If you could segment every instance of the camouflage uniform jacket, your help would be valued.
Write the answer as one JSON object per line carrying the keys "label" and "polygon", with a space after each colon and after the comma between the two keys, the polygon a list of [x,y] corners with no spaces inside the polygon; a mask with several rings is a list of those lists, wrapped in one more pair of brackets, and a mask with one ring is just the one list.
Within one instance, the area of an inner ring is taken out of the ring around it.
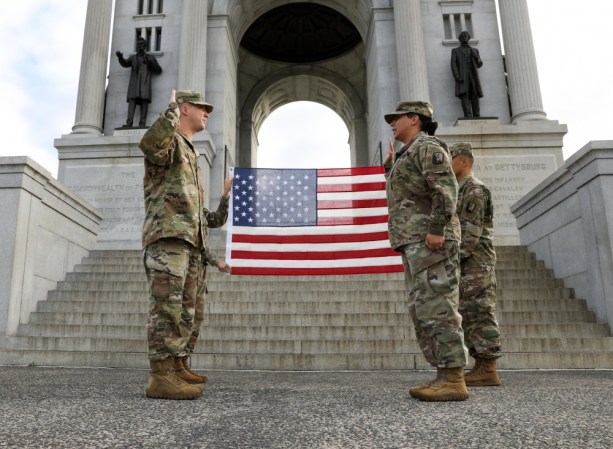
{"label": "camouflage uniform jacket", "polygon": [[217,211],[211,212],[204,208],[204,196],[202,178],[198,162],[199,154],[190,141],[178,131],[179,119],[179,111],[176,103],[171,103],[166,111],[156,120],[143,137],[139,145],[144,154],[145,173],[143,182],[144,186],[145,216],[142,239],[144,247],[162,238],[176,238],[184,240],[208,253],[207,227],[217,227],[223,225],[227,217],[228,201],[223,198]]}
{"label": "camouflage uniform jacket", "polygon": [[445,236],[446,240],[460,241],[460,226],[456,212],[458,185],[450,164],[451,157],[446,144],[437,138],[421,132],[397,153],[394,163],[386,169],[389,237],[392,248],[396,249],[409,243],[424,242],[427,234]]}
{"label": "camouflage uniform jacket", "polygon": [[490,190],[476,177],[469,175],[462,179],[459,186],[459,194],[457,208],[457,212],[460,220],[462,237],[460,254],[461,264],[463,271],[467,269],[482,269],[487,272],[493,270],[496,262],[496,256],[493,244],[493,217],[494,209]]}
{"label": "camouflage uniform jacket", "polygon": [[204,256],[205,263],[216,267],[220,259],[210,249],[208,245],[208,228],[218,228],[224,225],[227,219],[228,215],[229,199],[222,196],[217,210],[213,212],[205,208],[204,211],[204,217],[207,224],[204,230],[206,234]]}

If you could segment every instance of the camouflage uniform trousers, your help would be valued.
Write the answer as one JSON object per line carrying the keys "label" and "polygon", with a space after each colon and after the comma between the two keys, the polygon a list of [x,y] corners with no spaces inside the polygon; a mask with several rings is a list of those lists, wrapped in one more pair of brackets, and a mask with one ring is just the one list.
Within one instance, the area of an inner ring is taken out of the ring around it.
{"label": "camouflage uniform trousers", "polygon": [[496,277],[493,269],[483,269],[479,268],[469,269],[463,269],[460,284],[460,304],[459,311],[462,316],[465,341],[471,356],[486,359],[498,359],[501,355],[500,332],[495,312],[496,302]]}
{"label": "camouflage uniform trousers", "polygon": [[204,293],[204,267],[201,250],[194,247],[189,243],[180,239],[170,238],[165,238],[152,243],[147,246],[144,253],[144,263],[148,281],[150,294],[149,305],[149,315],[147,329],[149,359],[156,361],[162,360],[170,356],[175,357],[182,357],[187,355],[186,346],[192,334],[198,293]]}
{"label": "camouflage uniform trousers", "polygon": [[[454,241],[446,241],[442,250],[432,252],[425,248],[423,242],[404,245],[401,249],[405,275],[405,281],[409,299],[409,311],[412,318],[419,346],[429,364],[438,368],[449,368],[464,367],[466,363],[466,353],[463,339],[462,318],[458,311],[459,303],[459,284],[460,276],[458,243]],[[432,259],[431,263],[426,260]]]}
{"label": "camouflage uniform trousers", "polygon": [[202,276],[203,282],[199,283],[196,297],[196,301],[194,317],[194,321],[190,338],[189,339],[186,348],[187,355],[190,355],[194,353],[196,343],[199,337],[201,325],[204,319],[205,297],[207,291],[206,272],[207,270],[206,265],[203,261],[203,272]]}

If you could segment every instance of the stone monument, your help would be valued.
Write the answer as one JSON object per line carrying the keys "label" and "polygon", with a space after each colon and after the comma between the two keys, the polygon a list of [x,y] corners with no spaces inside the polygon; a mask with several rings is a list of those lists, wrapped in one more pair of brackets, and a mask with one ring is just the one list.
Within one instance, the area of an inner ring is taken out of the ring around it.
{"label": "stone monument", "polygon": [[[400,100],[427,100],[434,104],[440,126],[436,135],[449,142],[468,141],[475,148],[476,174],[491,186],[496,208],[496,245],[519,244],[519,235],[509,206],[562,165],[562,139],[567,127],[547,118],[543,109],[526,0],[499,2],[488,0],[426,2],[422,0],[359,0],[347,3],[328,0],[305,2],[185,0],[181,2],[140,1],[112,0],[89,0],[75,123],[71,132],[54,141],[59,153],[59,180],[103,212],[98,249],[140,248],[140,232],[143,216],[142,183],[142,155],[137,145],[144,130],[124,128],[126,97],[130,74],[109,53],[109,36],[112,49],[136,47],[138,38],[146,39],[150,52],[164,69],[164,75],[153,78],[150,111],[157,114],[165,109],[167,94],[172,88],[201,90],[215,107],[205,131],[195,143],[200,155],[209,203],[217,204],[223,188],[225,149],[239,166],[254,166],[257,159],[257,134],[264,120],[278,107],[297,100],[316,101],[337,111],[349,130],[352,165],[369,165],[381,141],[386,143],[391,131],[382,116]],[[454,94],[454,80],[449,67],[450,48],[455,48],[462,30],[468,32],[483,64],[478,73],[485,96],[480,103],[480,118],[457,120],[464,113]],[[499,22],[504,40],[504,51],[499,38]]]}

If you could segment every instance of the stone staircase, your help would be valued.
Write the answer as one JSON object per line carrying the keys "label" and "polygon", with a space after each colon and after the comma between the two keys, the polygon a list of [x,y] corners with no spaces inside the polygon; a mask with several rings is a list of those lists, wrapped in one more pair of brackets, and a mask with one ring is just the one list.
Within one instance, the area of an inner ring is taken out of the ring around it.
{"label": "stone staircase", "polygon": [[[275,277],[228,276],[213,270],[210,274],[204,326],[193,362],[195,368],[224,369],[316,370],[429,369],[417,345],[407,308],[402,274],[345,276]],[[0,364],[147,368],[145,329],[148,295],[140,251],[121,251],[94,251],[42,301],[28,323],[20,325],[16,336],[0,337]],[[608,325],[595,322],[594,314],[587,309],[585,300],[579,299],[523,247],[498,247],[498,315],[501,326],[504,356],[498,361],[501,369],[613,368],[613,342]]]}

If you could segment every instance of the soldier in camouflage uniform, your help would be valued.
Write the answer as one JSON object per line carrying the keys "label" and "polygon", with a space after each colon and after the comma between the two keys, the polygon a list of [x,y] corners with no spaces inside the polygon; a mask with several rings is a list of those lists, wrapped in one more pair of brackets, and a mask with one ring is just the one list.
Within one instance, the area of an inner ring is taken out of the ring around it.
{"label": "soldier in camouflage uniform", "polygon": [[433,111],[429,102],[399,102],[396,111],[385,115],[386,122],[390,124],[395,139],[405,144],[395,155],[391,140],[384,164],[386,169],[389,237],[392,248],[402,254],[411,315],[420,347],[427,361],[438,370],[436,379],[421,386],[409,388],[410,395],[420,400],[431,401],[465,400],[469,397],[463,377],[463,369],[466,363],[461,317],[458,312],[459,300],[459,254],[460,226],[456,211],[458,185],[451,168],[451,158],[446,144],[433,136],[438,124],[432,121]]}
{"label": "soldier in camouflage uniform", "polygon": [[457,211],[461,224],[462,236],[460,255],[461,272],[460,291],[460,312],[462,316],[465,340],[470,354],[476,360],[473,369],[465,375],[466,385],[499,386],[500,382],[496,369],[496,361],[501,355],[500,333],[495,313],[496,299],[496,280],[495,271],[496,255],[493,244],[493,204],[490,190],[473,174],[473,160],[472,148],[469,143],[457,143],[450,148],[452,159],[452,167],[459,184],[459,193]]}
{"label": "soldier in camouflage uniform", "polygon": [[[194,332],[195,312],[199,304],[204,301],[205,281],[205,264],[208,253],[207,226],[221,225],[227,216],[228,200],[223,198],[217,211],[213,214],[204,208],[204,195],[201,174],[198,161],[199,155],[192,143],[193,136],[204,129],[212,108],[197,91],[173,91],[168,108],[145,133],[139,145],[144,154],[145,171],[144,182],[145,216],[143,231],[144,263],[150,291],[149,317],[147,327],[149,354],[151,369],[146,393],[148,397],[171,399],[192,399],[201,396],[203,388],[199,385],[191,385],[184,380],[185,359],[189,352],[186,345]],[[227,265],[218,263],[218,267],[227,271]],[[212,219],[209,225],[207,218]]]}

